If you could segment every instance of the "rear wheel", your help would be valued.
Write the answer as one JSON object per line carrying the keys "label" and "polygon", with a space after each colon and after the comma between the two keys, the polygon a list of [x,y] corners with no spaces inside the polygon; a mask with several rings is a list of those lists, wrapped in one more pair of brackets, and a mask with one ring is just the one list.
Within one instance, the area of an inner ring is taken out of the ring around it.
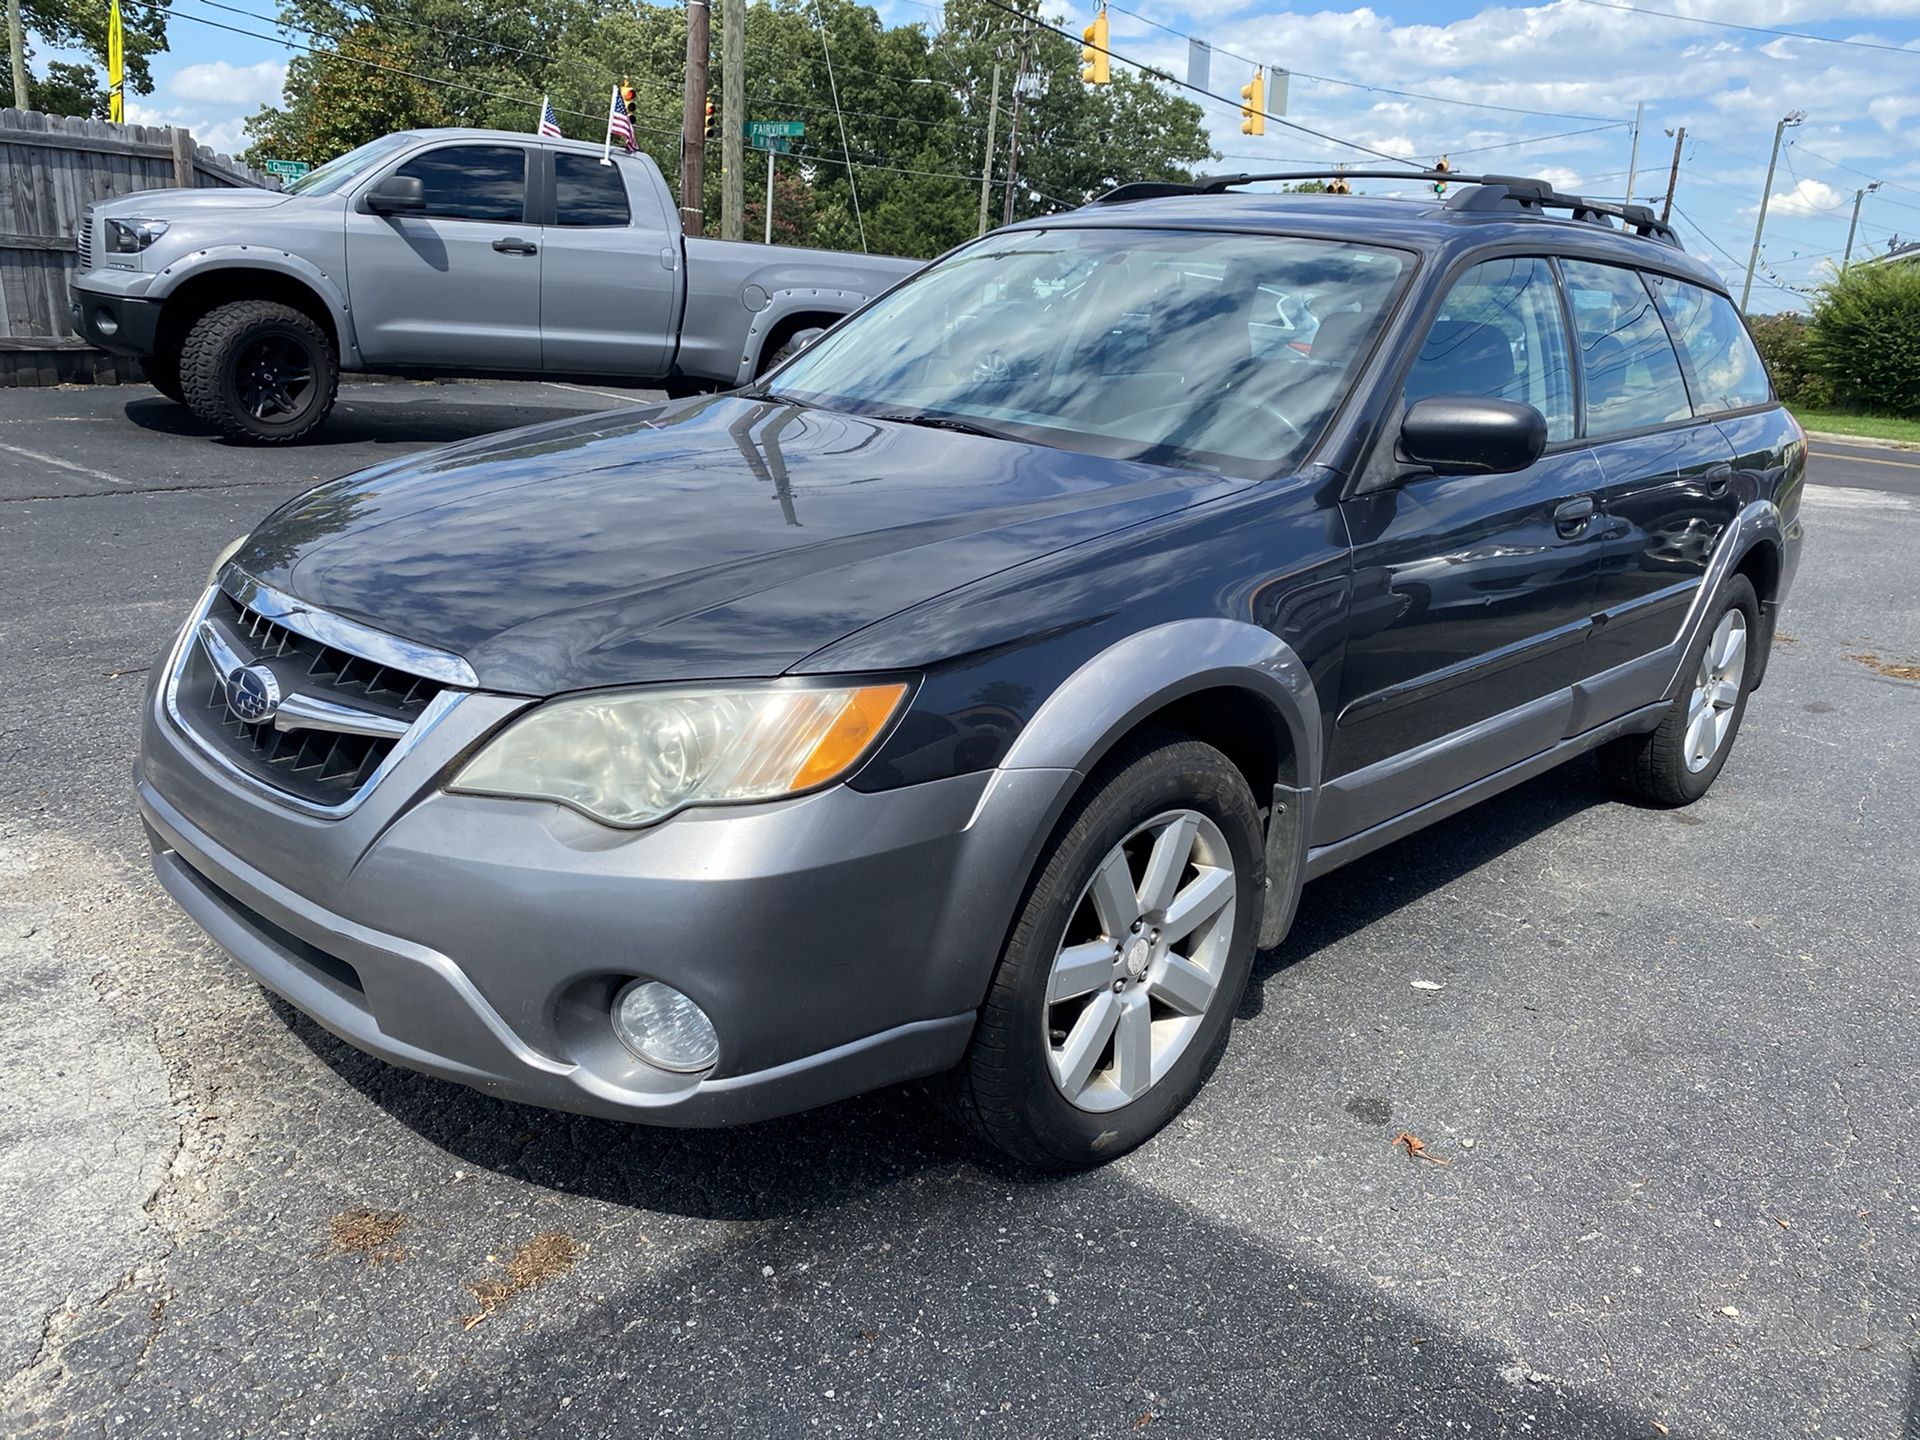
{"label": "rear wheel", "polygon": [[198,320],[189,331],[182,353],[181,378],[185,400],[198,418],[232,438],[258,444],[287,443],[305,438],[325,419],[335,401],[339,370],[329,337],[312,318],[290,307],[267,301],[243,301],[219,307]]}
{"label": "rear wheel", "polygon": [[1686,679],[1655,732],[1612,741],[1600,750],[1600,763],[1621,790],[1643,803],[1666,808],[1688,804],[1706,794],[1725,764],[1736,739],[1760,656],[1756,641],[1761,632],[1758,600],[1747,577],[1736,575],[1726,585],[1719,614],[1690,648],[1684,672]]}
{"label": "rear wheel", "polygon": [[951,1080],[957,1110],[976,1133],[1020,1162],[1050,1169],[1102,1164],[1149,1139],[1187,1104],[1218,1060],[1250,971],[1260,919],[1265,866],[1258,813],[1246,780],[1223,753],[1197,741],[1163,734],[1135,743],[1102,765],[1050,842],[992,983],[968,1056]]}

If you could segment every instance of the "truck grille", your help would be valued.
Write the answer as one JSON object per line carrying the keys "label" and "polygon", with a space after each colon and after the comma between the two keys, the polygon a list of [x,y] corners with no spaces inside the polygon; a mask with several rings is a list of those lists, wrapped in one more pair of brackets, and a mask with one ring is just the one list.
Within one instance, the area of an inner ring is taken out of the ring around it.
{"label": "truck grille", "polygon": [[93,216],[91,206],[83,211],[76,234],[78,264],[77,269],[78,273],[84,273],[92,269]]}
{"label": "truck grille", "polygon": [[[447,687],[442,681],[385,664],[311,637],[219,590],[213,593],[179,651],[170,694],[175,718],[202,747],[266,786],[312,807],[337,811],[356,802],[394,750]],[[245,720],[228,701],[234,675],[242,669],[268,672],[279,694],[279,712],[256,721]]]}

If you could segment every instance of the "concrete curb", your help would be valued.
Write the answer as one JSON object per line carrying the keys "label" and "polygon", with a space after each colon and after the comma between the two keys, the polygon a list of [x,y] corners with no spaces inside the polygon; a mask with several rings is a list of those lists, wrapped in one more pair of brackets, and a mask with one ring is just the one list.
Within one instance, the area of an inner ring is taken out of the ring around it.
{"label": "concrete curb", "polygon": [[1805,430],[1809,439],[1869,447],[1909,451],[1920,451],[1920,442],[1894,440],[1877,437],[1868,437],[1835,432]]}

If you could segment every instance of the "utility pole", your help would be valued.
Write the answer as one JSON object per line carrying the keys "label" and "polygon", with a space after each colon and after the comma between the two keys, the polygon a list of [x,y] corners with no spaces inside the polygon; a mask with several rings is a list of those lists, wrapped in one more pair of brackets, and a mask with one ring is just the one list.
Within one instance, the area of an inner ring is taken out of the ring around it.
{"label": "utility pole", "polygon": [[722,156],[723,174],[721,235],[725,240],[743,239],[744,185],[744,125],[747,119],[744,80],[745,0],[724,0],[722,36]]}
{"label": "utility pole", "polygon": [[1804,111],[1794,110],[1783,117],[1776,126],[1770,158],[1739,308],[1744,316],[1747,312],[1751,288],[1759,254],[1782,137],[1786,128],[1799,125],[1806,117]]}
{"label": "utility pole", "polygon": [[24,56],[24,39],[21,15],[20,0],[7,0],[8,30],[11,58],[13,106],[24,111],[30,108],[30,98]]}
{"label": "utility pole", "polygon": [[988,124],[986,130],[985,154],[981,179],[977,235],[984,235],[988,222],[988,210],[995,150],[995,133],[1002,67],[997,59],[994,66]]}
{"label": "utility pole", "polygon": [[1636,116],[1633,126],[1629,165],[1626,180],[1623,203],[1631,204],[1637,169],[1638,155],[1644,111],[1644,101],[1636,105]]}
{"label": "utility pole", "polygon": [[710,30],[710,0],[687,0],[687,43],[684,80],[680,202],[679,209],[683,232],[691,237],[704,234],[703,202],[705,146],[705,106],[709,83]]}
{"label": "utility pole", "polygon": [[1676,131],[1666,132],[1675,135],[1675,142],[1667,189],[1661,215],[1662,222],[1667,224],[1670,220],[1677,183],[1677,176],[1686,135],[1686,127],[1682,126]]}
{"label": "utility pole", "polygon": [[1029,44],[1026,27],[1023,23],[1014,88],[1009,136],[1010,150],[1002,224],[1012,224],[1019,150],[1019,125],[1022,95],[1024,89],[1029,55]]}
{"label": "utility pole", "polygon": [[1857,189],[1853,206],[1842,266],[1843,271],[1850,263],[1851,251],[1853,247],[1864,195],[1879,189],[1882,182],[1875,180],[1862,189]]}

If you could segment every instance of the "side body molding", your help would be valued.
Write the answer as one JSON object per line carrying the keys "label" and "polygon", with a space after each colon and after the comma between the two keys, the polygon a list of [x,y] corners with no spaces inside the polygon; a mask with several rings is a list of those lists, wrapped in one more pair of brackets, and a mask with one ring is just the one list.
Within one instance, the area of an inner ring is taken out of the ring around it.
{"label": "side body molding", "polygon": [[[1273,794],[1255,797],[1270,808],[1267,841],[1267,891],[1260,942],[1264,948],[1278,943],[1291,922],[1304,876],[1313,795],[1322,767],[1322,734],[1319,701],[1308,669],[1291,647],[1268,631],[1246,622],[1213,617],[1174,621],[1131,635],[1094,656],[1053,692],[1016,739],[979,806],[986,809],[1007,772],[1041,770],[1085,774],[1122,735],[1163,706],[1203,690],[1233,687],[1261,699],[1285,733]],[[1045,835],[1034,839],[1034,855]]]}

